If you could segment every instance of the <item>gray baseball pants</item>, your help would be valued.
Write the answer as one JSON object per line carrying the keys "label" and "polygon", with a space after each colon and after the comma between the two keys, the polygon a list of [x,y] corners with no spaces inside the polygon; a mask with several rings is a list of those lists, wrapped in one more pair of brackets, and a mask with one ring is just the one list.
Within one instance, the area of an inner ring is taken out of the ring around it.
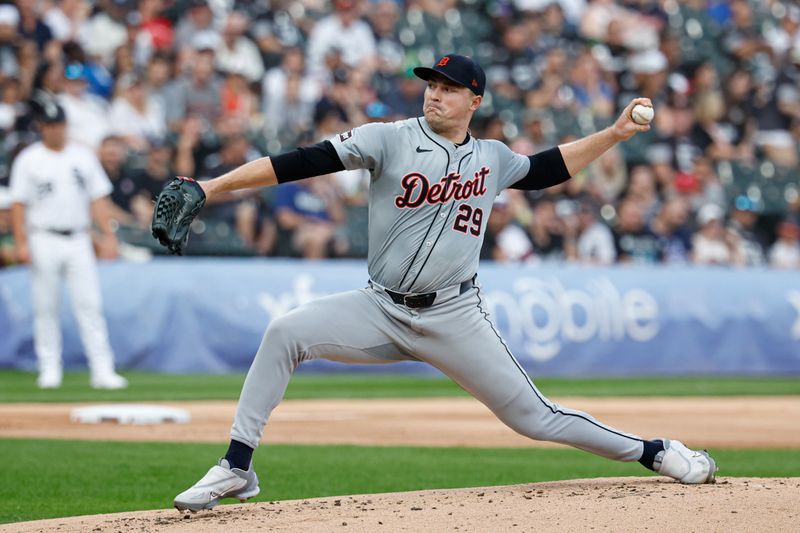
{"label": "gray baseball pants", "polygon": [[642,439],[601,424],[588,414],[559,406],[542,395],[513,356],[488,318],[484,297],[476,285],[460,295],[456,293],[426,308],[412,309],[394,303],[382,289],[370,287],[329,296],[306,304],[271,322],[245,380],[230,437],[255,448],[259,443],[269,415],[282,399],[293,371],[301,362],[318,358],[353,364],[380,364],[413,360],[428,362],[452,379],[491,410],[498,418],[515,431],[532,439],[565,444],[616,460],[637,461],[643,453]]}

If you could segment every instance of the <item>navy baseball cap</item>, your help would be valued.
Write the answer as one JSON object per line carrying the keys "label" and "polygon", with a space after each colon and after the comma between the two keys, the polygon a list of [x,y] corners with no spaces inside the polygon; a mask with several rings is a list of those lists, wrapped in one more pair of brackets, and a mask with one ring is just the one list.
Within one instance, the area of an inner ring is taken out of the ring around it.
{"label": "navy baseball cap", "polygon": [[57,103],[52,101],[48,101],[41,105],[41,110],[36,114],[39,121],[49,124],[62,123],[66,122],[66,115],[63,107]]}
{"label": "navy baseball cap", "polygon": [[418,77],[426,81],[430,79],[433,74],[440,74],[454,83],[469,88],[474,94],[483,96],[485,87],[486,79],[485,73],[481,67],[469,57],[455,54],[449,54],[440,58],[432,68],[424,67],[417,67],[413,69],[414,74]]}

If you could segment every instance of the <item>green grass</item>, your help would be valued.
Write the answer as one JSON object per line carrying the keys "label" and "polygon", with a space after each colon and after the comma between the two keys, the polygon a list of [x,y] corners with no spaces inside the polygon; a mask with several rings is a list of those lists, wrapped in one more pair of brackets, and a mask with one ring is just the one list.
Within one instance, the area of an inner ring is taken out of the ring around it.
{"label": "green grass", "polygon": [[[612,476],[644,476],[648,472],[636,463],[617,463],[574,450],[528,449],[415,448],[386,447],[269,445],[257,449],[255,463],[262,480],[262,494],[255,501],[307,498],[335,495],[524,483],[560,479]],[[7,482],[0,484],[0,523],[74,515],[105,513],[171,507],[172,497],[197,480],[225,449],[221,446],[204,444],[144,443],[0,439],[0,456],[4,458],[3,477]],[[800,476],[800,454],[795,450],[712,450],[724,476]]]}
{"label": "green grass", "polygon": [[[89,388],[87,373],[66,373],[63,387],[56,390],[40,391],[35,388],[35,374],[15,371],[0,371],[0,402],[64,402],[192,400],[238,399],[245,374],[209,375],[182,375],[133,372],[125,373],[131,384],[129,389],[122,391],[95,391]],[[800,378],[705,377],[673,378],[654,377],[649,378],[558,379],[548,378],[535,380],[537,385],[547,396],[694,396],[765,395],[800,395]],[[319,375],[301,373],[293,377],[286,395],[287,399],[314,398],[382,398],[464,396],[465,392],[447,379],[391,375]]]}

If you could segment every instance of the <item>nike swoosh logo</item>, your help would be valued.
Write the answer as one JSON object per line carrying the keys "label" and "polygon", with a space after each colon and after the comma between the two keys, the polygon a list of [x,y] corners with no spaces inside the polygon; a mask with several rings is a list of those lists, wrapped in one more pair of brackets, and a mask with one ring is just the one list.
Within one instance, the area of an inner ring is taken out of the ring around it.
{"label": "nike swoosh logo", "polygon": [[418,153],[431,152],[434,150],[430,149],[422,149],[419,145],[416,149],[417,154]]}
{"label": "nike swoosh logo", "polygon": [[211,496],[216,498],[220,497],[224,497],[229,494],[233,493],[243,488],[246,484],[239,486],[238,480],[231,480],[230,482],[220,487],[210,491]]}

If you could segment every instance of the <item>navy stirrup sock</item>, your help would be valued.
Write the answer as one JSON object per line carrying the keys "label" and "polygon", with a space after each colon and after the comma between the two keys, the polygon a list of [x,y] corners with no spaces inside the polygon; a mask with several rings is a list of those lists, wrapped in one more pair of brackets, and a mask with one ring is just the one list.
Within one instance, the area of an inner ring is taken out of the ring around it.
{"label": "navy stirrup sock", "polygon": [[644,447],[642,455],[638,462],[647,468],[655,471],[654,463],[657,454],[665,449],[662,441],[658,440],[648,441],[646,439],[643,443]]}
{"label": "navy stirrup sock", "polygon": [[231,440],[225,458],[228,462],[231,468],[237,468],[245,471],[249,469],[254,449],[245,444],[235,440]]}

